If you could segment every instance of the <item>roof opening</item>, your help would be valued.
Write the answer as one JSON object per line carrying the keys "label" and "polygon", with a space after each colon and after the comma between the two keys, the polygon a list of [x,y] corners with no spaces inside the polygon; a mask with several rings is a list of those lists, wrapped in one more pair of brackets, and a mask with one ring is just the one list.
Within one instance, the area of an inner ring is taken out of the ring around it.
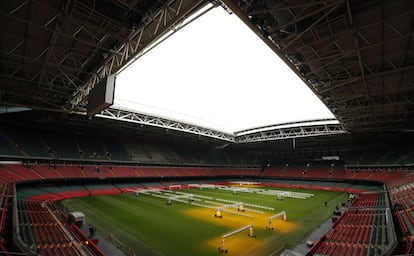
{"label": "roof opening", "polygon": [[226,132],[232,132],[262,126],[293,121],[332,118],[332,114],[329,110],[296,74],[262,41],[235,15],[231,15],[221,8],[214,8],[145,54],[118,75],[115,96],[115,105],[119,107],[194,124]]}

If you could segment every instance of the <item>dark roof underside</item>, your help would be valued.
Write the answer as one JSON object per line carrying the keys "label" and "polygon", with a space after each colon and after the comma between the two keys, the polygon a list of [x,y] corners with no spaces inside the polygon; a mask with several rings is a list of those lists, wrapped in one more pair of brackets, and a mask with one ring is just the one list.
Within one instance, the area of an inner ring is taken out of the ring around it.
{"label": "dark roof underside", "polygon": [[[371,132],[386,134],[391,131],[412,131],[414,127],[414,42],[413,38],[414,16],[414,3],[410,0],[367,1],[353,0],[224,0],[225,4],[249,26],[298,74],[328,107],[351,134]],[[119,70],[143,49],[158,38],[174,24],[204,6],[208,2],[184,0],[161,1],[145,0],[8,0],[0,3],[0,105],[13,106],[27,106],[39,110],[55,112],[85,111],[82,96],[79,106],[73,109],[74,98],[85,92],[95,78]],[[70,115],[59,115],[71,120]],[[153,129],[161,133],[162,129]]]}
{"label": "dark roof underside", "polygon": [[311,1],[307,0],[260,0],[256,1],[242,0],[225,0],[226,4],[245,22],[299,75],[345,126],[349,131],[376,130],[383,131],[413,129],[414,123],[414,50],[413,28],[414,24],[414,3],[409,0],[372,1],[342,0]]}

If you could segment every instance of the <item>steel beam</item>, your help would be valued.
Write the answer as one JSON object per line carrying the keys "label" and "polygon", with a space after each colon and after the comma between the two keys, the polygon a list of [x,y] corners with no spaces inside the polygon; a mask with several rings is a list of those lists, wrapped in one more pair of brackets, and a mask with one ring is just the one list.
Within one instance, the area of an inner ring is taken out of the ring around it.
{"label": "steel beam", "polygon": [[168,119],[146,114],[125,110],[118,109],[114,108],[109,108],[104,110],[99,114],[96,115],[96,117],[104,118],[119,121],[124,121],[162,128],[169,130],[173,130],[190,133],[213,138],[230,142],[234,142],[234,135],[207,128],[174,120]]}
{"label": "steel beam", "polygon": [[110,54],[103,65],[96,71],[96,75],[93,76],[75,92],[73,97],[70,101],[70,108],[73,109],[82,104],[83,104],[90,91],[104,76],[117,73],[120,69],[151,44],[155,42],[168,32],[174,30],[175,27],[182,22],[196,10],[207,3],[202,0],[193,1],[183,0],[170,0],[159,10],[151,15],[147,15],[145,18],[145,25],[130,34],[123,44],[113,50],[114,53]]}
{"label": "steel beam", "polygon": [[246,131],[235,133],[235,137],[236,143],[248,143],[264,141],[268,141],[307,137],[317,136],[332,135],[343,134],[347,132],[343,126],[334,120],[324,121],[317,120],[315,121],[308,121],[301,123],[297,123],[289,124],[288,126],[284,125],[269,126],[264,128],[254,129]]}

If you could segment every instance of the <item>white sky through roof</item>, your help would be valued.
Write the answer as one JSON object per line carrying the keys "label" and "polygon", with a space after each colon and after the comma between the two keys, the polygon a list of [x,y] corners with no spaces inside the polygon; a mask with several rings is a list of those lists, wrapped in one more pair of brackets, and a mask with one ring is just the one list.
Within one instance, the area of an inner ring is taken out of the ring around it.
{"label": "white sky through roof", "polygon": [[288,66],[235,15],[230,15],[220,7],[212,10],[176,33],[140,58],[117,77],[115,96],[115,105],[140,112],[173,119],[227,132],[232,132],[255,127],[280,123],[334,117],[326,107]]}

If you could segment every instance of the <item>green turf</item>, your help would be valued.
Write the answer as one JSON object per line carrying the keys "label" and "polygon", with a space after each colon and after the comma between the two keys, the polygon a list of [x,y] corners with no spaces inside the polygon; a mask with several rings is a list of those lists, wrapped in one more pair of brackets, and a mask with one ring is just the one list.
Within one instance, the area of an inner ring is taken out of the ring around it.
{"label": "green turf", "polygon": [[[98,231],[106,237],[111,232],[127,247],[131,248],[138,255],[218,255],[218,251],[206,246],[205,242],[232,230],[232,228],[220,225],[184,213],[196,207],[175,202],[170,206],[166,205],[166,200],[142,195],[138,197],[132,194],[103,196],[68,199],[63,202],[68,209],[85,212],[87,218],[87,222],[96,226]],[[275,213],[285,210],[288,214],[289,222],[295,223],[297,227],[294,233],[282,234],[266,230],[262,227],[254,230],[258,237],[265,240],[265,245],[255,251],[253,255],[268,255],[274,252],[278,255],[286,248],[292,248],[301,241],[313,230],[330,217],[336,205],[345,201],[347,197],[345,193],[325,191],[303,190],[293,190],[303,192],[312,193],[316,196],[306,200],[285,198],[281,201],[277,201],[274,196],[261,195],[246,193],[233,194],[229,191],[213,190],[193,190],[186,192],[230,200],[263,205],[275,208]],[[328,201],[328,207],[324,206],[324,201]]]}

